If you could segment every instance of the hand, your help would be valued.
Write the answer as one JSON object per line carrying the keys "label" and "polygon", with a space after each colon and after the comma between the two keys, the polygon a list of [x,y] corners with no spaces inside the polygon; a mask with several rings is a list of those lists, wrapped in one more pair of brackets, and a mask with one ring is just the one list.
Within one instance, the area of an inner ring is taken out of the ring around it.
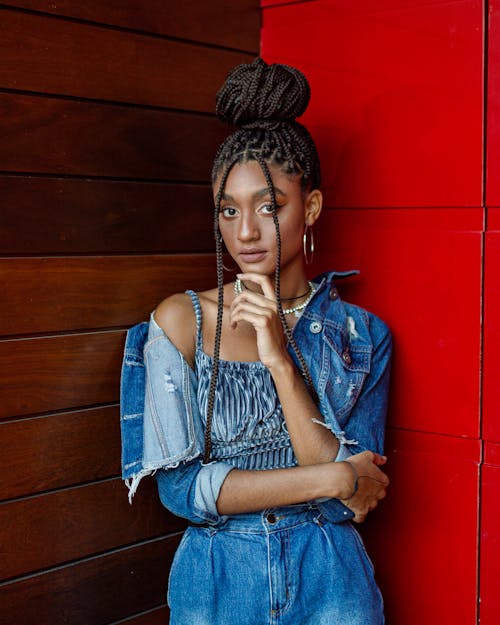
{"label": "hand", "polygon": [[389,479],[378,467],[386,464],[387,458],[371,451],[364,451],[349,458],[345,463],[350,463],[355,470],[358,476],[357,489],[353,494],[346,499],[341,499],[342,502],[355,513],[353,520],[358,523],[364,521],[368,512],[374,509],[378,504],[379,500],[385,497]]}
{"label": "hand", "polygon": [[237,275],[243,281],[249,281],[260,286],[262,293],[246,290],[236,296],[231,304],[229,322],[233,329],[237,327],[238,322],[244,321],[252,325],[256,333],[257,347],[260,361],[270,369],[289,358],[286,348],[284,334],[275,297],[274,289],[268,276],[255,273],[246,273]]}

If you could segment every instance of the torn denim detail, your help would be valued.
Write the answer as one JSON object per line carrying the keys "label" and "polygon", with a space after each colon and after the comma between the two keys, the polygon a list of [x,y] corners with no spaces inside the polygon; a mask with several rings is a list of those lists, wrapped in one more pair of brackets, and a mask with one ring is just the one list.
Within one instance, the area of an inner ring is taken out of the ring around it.
{"label": "torn denim detail", "polygon": [[123,480],[128,490],[128,498],[129,504],[132,504],[132,500],[142,479],[147,476],[153,476],[158,469],[176,469],[181,463],[185,464],[195,459],[201,455],[197,452],[178,461],[165,463],[164,461],[153,463],[143,462],[143,469]]}
{"label": "torn denim detail", "polygon": [[356,439],[346,439],[344,431],[337,431],[333,429],[330,425],[316,418],[312,418],[312,422],[316,423],[326,428],[332,432],[339,441],[341,445],[358,445],[359,443]]}
{"label": "torn denim detail", "polygon": [[347,324],[347,328],[350,335],[353,339],[358,339],[360,335],[359,334],[356,329],[355,325],[355,321],[353,317],[351,316],[347,316],[346,318]]}

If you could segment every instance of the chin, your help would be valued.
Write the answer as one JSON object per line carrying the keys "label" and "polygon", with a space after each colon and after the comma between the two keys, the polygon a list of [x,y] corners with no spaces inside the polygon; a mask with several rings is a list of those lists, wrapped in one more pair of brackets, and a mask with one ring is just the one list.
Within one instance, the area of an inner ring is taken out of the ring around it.
{"label": "chin", "polygon": [[241,273],[255,273],[270,276],[274,276],[275,272],[275,265],[273,265],[271,269],[269,266],[263,266],[258,263],[253,264],[245,264],[240,266]]}

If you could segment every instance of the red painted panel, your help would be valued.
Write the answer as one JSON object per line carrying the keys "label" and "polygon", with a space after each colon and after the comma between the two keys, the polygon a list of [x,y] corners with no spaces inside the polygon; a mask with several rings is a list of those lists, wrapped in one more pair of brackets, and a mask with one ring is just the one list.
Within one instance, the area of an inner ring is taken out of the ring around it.
{"label": "red painted panel", "polygon": [[391,408],[391,423],[400,427],[461,436],[479,437],[481,249],[482,209],[435,209],[338,209],[325,211],[315,232],[317,249],[315,269],[361,269],[361,275],[339,283],[340,293],[345,300],[360,304],[378,314],[390,325],[394,335],[393,392]]}
{"label": "red painted panel", "polygon": [[498,563],[500,559],[500,535],[498,530],[500,514],[500,499],[498,495],[500,491],[500,444],[485,443],[485,462],[482,472],[481,497],[481,516],[482,522],[481,526],[480,567],[480,619],[481,625],[497,625],[500,612],[500,576],[498,572]]}
{"label": "red painted panel", "polygon": [[479,0],[408,2],[361,0],[318,0],[263,10],[262,53],[266,60],[286,62],[302,69],[310,79],[313,95],[310,108],[303,118],[317,140],[325,175],[325,189],[329,206],[477,206],[481,204],[482,176],[482,29],[483,3]]}
{"label": "red painted panel", "polygon": [[488,76],[487,113],[487,139],[486,196],[488,205],[499,206],[500,202],[500,77],[500,0],[489,0],[488,49]]}
{"label": "red painted panel", "polygon": [[269,7],[286,4],[291,4],[295,3],[308,2],[315,1],[313,0],[261,0],[261,7]]}
{"label": "red painted panel", "polygon": [[486,233],[485,252],[484,334],[484,352],[483,369],[484,373],[483,396],[483,437],[488,440],[495,441],[500,441],[500,401],[499,366],[498,355],[500,351],[500,217],[500,208],[488,209],[488,229]]}
{"label": "red painted panel", "polygon": [[387,623],[391,625],[474,625],[476,621],[476,601],[478,514],[478,468],[480,456],[480,441],[399,430],[390,430],[387,437],[388,473],[392,481],[387,497],[376,511],[371,514],[362,530],[385,599]]}

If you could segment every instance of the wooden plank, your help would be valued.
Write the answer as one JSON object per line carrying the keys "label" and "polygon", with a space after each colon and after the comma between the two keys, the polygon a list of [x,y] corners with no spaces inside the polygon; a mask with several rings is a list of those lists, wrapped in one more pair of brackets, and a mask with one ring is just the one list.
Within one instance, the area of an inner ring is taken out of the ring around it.
{"label": "wooden plank", "polygon": [[133,103],[204,112],[213,112],[216,93],[230,69],[236,65],[253,59],[254,54],[214,48],[106,28],[0,8],[0,40],[2,44],[0,59],[0,87],[37,92]]}
{"label": "wooden plank", "polygon": [[116,622],[112,625],[126,624],[127,625],[165,625],[168,623],[169,613],[167,605],[141,615]]}
{"label": "wooden plank", "polygon": [[215,255],[164,255],[160,256],[130,256],[55,258],[22,258],[0,259],[0,283],[2,287],[2,304],[5,310],[0,321],[0,335],[50,332],[108,327],[127,326],[148,319],[151,311],[164,297],[187,288],[202,290],[216,285]]}
{"label": "wooden plank", "polygon": [[117,403],[119,396],[119,379],[125,335],[125,331],[101,332],[28,339],[5,340],[0,342],[0,417],[15,416],[109,403]]}
{"label": "wooden plank", "polygon": [[35,96],[0,94],[0,167],[2,171],[121,177],[183,181],[208,181],[214,155],[221,141],[227,134],[227,127],[215,118],[186,113],[132,108],[116,105],[81,102]]}
{"label": "wooden plank", "polygon": [[147,252],[210,252],[214,247],[212,232],[213,208],[212,192],[209,185],[181,185],[157,183],[79,179],[26,177],[5,175],[0,177],[0,195],[2,202],[0,221],[0,254],[23,254]]}
{"label": "wooden plank", "polygon": [[67,623],[73,625],[106,625],[112,621],[152,608],[164,603],[170,564],[180,536],[173,536],[113,553],[3,585],[1,589],[0,618],[1,625],[51,625]]}
{"label": "wooden plank", "polygon": [[0,439],[2,443],[2,452],[0,456],[0,500],[24,496],[42,491],[64,487],[120,475],[120,441],[119,410],[118,406],[105,407],[0,423]]}
{"label": "wooden plank", "polygon": [[83,3],[79,0],[63,0],[56,3],[51,0],[9,0],[8,5],[97,22],[154,33],[250,51],[257,55],[259,48],[260,4],[258,0],[214,0],[190,0],[188,12],[184,0],[143,0],[139,3],[134,0],[108,0],[104,3],[100,0],[87,0]]}
{"label": "wooden plank", "polygon": [[127,490],[121,478],[112,480],[8,502],[0,506],[0,526],[2,530],[0,541],[2,557],[0,561],[0,579],[7,579],[35,571],[48,568],[135,542],[182,530],[185,526],[185,521],[169,513],[160,503],[154,478],[144,478],[131,506],[128,502]]}

